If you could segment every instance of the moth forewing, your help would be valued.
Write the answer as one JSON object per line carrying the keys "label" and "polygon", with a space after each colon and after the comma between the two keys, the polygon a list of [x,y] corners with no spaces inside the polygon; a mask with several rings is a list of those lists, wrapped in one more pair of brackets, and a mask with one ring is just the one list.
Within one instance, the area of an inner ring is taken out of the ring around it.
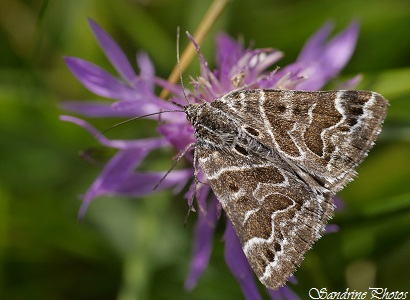
{"label": "moth forewing", "polygon": [[305,253],[323,233],[327,222],[333,215],[333,197],[355,174],[355,168],[364,158],[376,139],[386,114],[388,103],[380,94],[364,91],[311,91],[261,90],[257,89],[232,92],[210,103],[186,105],[184,109],[195,130],[196,144],[195,153],[201,168],[232,223],[249,263],[262,283],[268,288],[277,289],[283,285],[301,263]]}

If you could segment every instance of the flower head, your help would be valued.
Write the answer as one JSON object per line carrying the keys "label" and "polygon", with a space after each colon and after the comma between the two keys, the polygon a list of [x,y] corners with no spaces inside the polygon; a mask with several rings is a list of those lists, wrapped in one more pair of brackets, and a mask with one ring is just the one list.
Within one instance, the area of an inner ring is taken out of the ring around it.
{"label": "flower head", "polygon": [[[268,71],[283,56],[280,51],[268,48],[262,49],[245,48],[226,34],[220,34],[217,39],[217,69],[211,70],[193,38],[188,36],[197,49],[201,66],[201,75],[192,80],[193,89],[186,92],[189,102],[211,101],[235,89],[257,88],[313,90],[320,89],[344,67],[354,50],[358,32],[358,25],[354,23],[344,31],[327,42],[331,27],[328,23],[323,27],[308,41],[295,62],[282,68]],[[84,86],[97,95],[114,100],[113,103],[83,102],[64,102],[65,109],[89,117],[133,117],[167,110],[178,109],[177,102],[181,105],[186,103],[182,88],[155,77],[154,67],[146,54],[141,53],[137,54],[137,63],[140,70],[139,75],[135,73],[126,57],[115,41],[94,22],[90,19],[90,25],[102,49],[118,73],[119,78],[113,76],[94,64],[78,58],[66,57],[66,65]],[[153,188],[166,172],[138,172],[134,170],[150,152],[160,147],[173,147],[181,151],[194,141],[194,130],[183,113],[163,113],[157,129],[161,137],[131,141],[117,140],[108,140],[85,121],[71,116],[62,116],[63,120],[72,122],[84,128],[94,135],[102,145],[118,149],[117,153],[106,165],[84,196],[80,214],[83,215],[88,204],[97,197],[103,195],[115,195],[138,196],[154,192]],[[213,244],[213,233],[222,211],[221,206],[208,184],[201,184],[207,180],[199,169],[196,199],[199,210],[195,232],[194,251],[189,274],[186,281],[186,289],[193,289],[208,264]],[[231,224],[228,219],[225,234],[225,258],[229,268],[240,284],[247,299],[260,299],[254,276]],[[173,188],[178,193],[192,178],[192,168],[173,171],[166,176],[158,189]],[[298,299],[289,288],[285,287],[277,291],[268,293],[272,299]],[[165,101],[153,93],[155,85],[168,89],[172,94],[172,101]],[[184,197],[191,201],[194,190],[193,183]],[[192,152],[187,152],[186,159],[192,163]]]}

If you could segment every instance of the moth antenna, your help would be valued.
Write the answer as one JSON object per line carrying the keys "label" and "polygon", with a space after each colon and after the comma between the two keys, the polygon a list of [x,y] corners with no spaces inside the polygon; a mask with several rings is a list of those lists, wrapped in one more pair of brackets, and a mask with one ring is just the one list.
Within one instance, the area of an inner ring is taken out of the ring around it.
{"label": "moth antenna", "polygon": [[180,52],[179,48],[180,38],[180,28],[178,25],[177,30],[177,40],[176,44],[177,60],[177,64],[179,72],[180,80],[182,88],[182,91],[185,99],[188,105],[189,104],[190,104],[187,96],[185,92],[185,89],[183,81],[181,65],[180,64],[180,57],[179,52]]}
{"label": "moth antenna", "polygon": [[115,128],[125,124],[136,120],[139,119],[154,115],[161,114],[167,112],[185,112],[182,110],[166,110],[158,112],[157,112],[144,115],[133,117],[124,121],[117,123],[101,132],[101,134],[103,134]]}
{"label": "moth antenna", "polygon": [[184,107],[184,106],[172,100],[170,100],[170,104],[171,103],[183,109]]}

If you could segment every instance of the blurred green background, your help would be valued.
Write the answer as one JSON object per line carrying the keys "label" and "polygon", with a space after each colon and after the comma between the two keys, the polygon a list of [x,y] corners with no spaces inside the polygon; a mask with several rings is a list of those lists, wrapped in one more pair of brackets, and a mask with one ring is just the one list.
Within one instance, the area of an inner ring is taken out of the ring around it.
{"label": "blurred green background", "polygon": [[[92,17],[118,41],[134,65],[136,51],[146,50],[154,62],[158,76],[167,78],[176,60],[175,43],[176,27],[193,32],[210,4],[209,0],[94,0],[68,1],[0,0],[0,299],[242,299],[242,292],[223,260],[222,224],[218,229],[210,265],[194,291],[186,292],[182,286],[189,267],[192,245],[192,234],[196,216],[192,214],[187,226],[183,227],[187,206],[181,195],[164,192],[142,199],[106,198],[94,201],[82,222],[76,221],[80,203],[78,195],[84,192],[99,172],[102,166],[90,166],[77,156],[80,150],[99,146],[89,134],[77,126],[59,121],[58,116],[63,113],[58,104],[65,99],[97,99],[75,79],[64,65],[63,56],[68,55],[86,59],[113,71],[94,39],[85,18]],[[410,19],[410,0],[347,0],[343,1],[269,0],[231,1],[205,42],[203,49],[206,59],[213,65],[215,32],[225,31],[236,37],[243,37],[246,43],[254,41],[256,47],[275,47],[285,52],[286,57],[277,64],[282,66],[295,60],[305,40],[327,20],[333,20],[337,31],[343,30],[352,20],[360,20],[361,30],[356,52],[341,76],[340,81],[362,72],[364,79],[358,88],[377,91],[390,100],[391,105],[383,131],[376,146],[359,169],[359,177],[340,194],[345,203],[345,210],[337,214],[333,221],[340,226],[340,232],[326,236],[315,245],[296,274],[300,284],[291,287],[304,300],[310,287],[326,287],[331,291],[344,291],[347,287],[365,292],[369,286],[386,288],[390,291],[410,291]],[[141,120],[109,133],[109,137],[141,138],[149,121]],[[172,151],[158,157],[151,157],[152,168],[169,169]],[[103,130],[119,120],[96,120],[92,123]],[[195,59],[186,74],[197,75],[198,67]],[[182,36],[181,47],[186,46],[187,38]]]}

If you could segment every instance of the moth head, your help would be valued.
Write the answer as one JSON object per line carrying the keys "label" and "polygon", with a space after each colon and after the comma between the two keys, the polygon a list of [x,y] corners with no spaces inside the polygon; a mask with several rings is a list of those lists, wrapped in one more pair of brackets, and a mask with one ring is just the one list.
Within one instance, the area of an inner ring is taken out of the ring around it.
{"label": "moth head", "polygon": [[198,118],[199,113],[200,115],[200,110],[199,108],[200,104],[189,104],[185,106],[184,107],[184,112],[185,110],[187,120],[193,125],[195,126],[195,124]]}

